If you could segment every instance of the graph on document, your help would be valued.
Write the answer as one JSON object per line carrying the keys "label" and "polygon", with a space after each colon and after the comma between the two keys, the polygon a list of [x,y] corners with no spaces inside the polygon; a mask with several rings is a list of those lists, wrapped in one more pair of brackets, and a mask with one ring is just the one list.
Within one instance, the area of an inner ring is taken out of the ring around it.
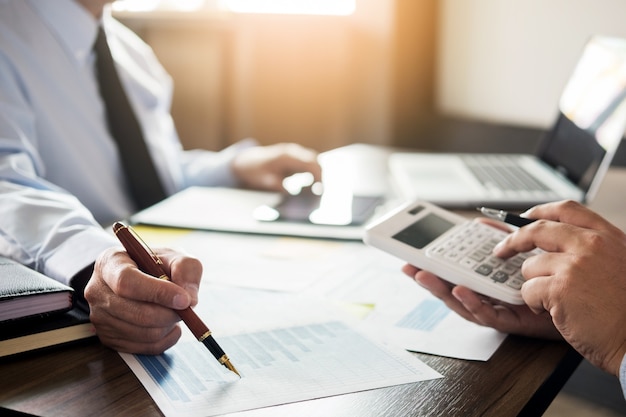
{"label": "graph on document", "polygon": [[401,350],[396,352],[372,341],[342,322],[336,321],[260,331],[220,338],[219,342],[242,375],[241,379],[221,366],[199,342],[182,341],[163,355],[155,356],[135,355],[136,359],[161,395],[151,393],[166,415],[170,409],[185,415],[207,415],[224,413],[394,385],[439,377],[439,375]]}
{"label": "graph on document", "polygon": [[431,331],[451,312],[440,299],[423,299],[420,303],[397,322],[396,326],[409,329],[424,331]]}

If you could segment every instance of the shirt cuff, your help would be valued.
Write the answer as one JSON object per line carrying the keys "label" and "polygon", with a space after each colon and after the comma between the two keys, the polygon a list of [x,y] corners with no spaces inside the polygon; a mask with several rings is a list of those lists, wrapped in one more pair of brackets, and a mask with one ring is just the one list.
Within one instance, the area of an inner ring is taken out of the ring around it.
{"label": "shirt cuff", "polygon": [[72,285],[71,280],[78,274],[94,262],[100,253],[106,249],[111,247],[120,245],[112,234],[108,234],[105,230],[95,227],[89,228],[74,235],[65,241],[55,250],[51,257],[46,260],[43,272],[44,274],[68,285]]}
{"label": "shirt cuff", "polygon": [[240,185],[232,169],[232,160],[244,150],[260,145],[252,137],[238,142],[218,152],[213,152],[199,149],[184,151],[182,155],[182,162],[185,180],[183,188],[194,186],[212,186],[229,187],[234,188]]}
{"label": "shirt cuff", "polygon": [[623,356],[621,365],[619,368],[619,381],[622,386],[622,394],[624,394],[624,399],[626,399],[626,355]]}

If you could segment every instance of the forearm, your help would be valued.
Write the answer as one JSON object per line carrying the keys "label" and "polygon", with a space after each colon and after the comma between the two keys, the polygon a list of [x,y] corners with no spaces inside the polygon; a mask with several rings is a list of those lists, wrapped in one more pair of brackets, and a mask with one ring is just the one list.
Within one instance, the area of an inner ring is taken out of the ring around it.
{"label": "forearm", "polygon": [[239,183],[232,170],[232,160],[242,151],[258,144],[254,139],[247,139],[238,142],[230,146],[219,152],[212,152],[204,150],[190,150],[182,152],[181,157],[181,165],[183,170],[184,180],[183,187],[196,186],[213,186],[236,187]]}
{"label": "forearm", "polygon": [[5,181],[0,181],[0,253],[14,259],[66,284],[71,284],[71,278],[94,261],[98,254],[108,247],[116,245],[116,240],[101,228],[86,209],[71,195],[49,189],[38,189]]}

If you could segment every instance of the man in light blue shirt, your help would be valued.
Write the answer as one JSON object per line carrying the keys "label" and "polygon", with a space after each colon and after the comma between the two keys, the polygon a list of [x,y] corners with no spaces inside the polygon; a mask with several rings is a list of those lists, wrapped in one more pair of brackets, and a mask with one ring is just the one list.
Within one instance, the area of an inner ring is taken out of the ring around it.
{"label": "man in light blue shirt", "polygon": [[527,305],[516,306],[494,303],[463,287],[452,287],[431,273],[406,265],[402,270],[426,289],[445,302],[447,306],[468,320],[507,333],[552,339],[564,339],[592,364],[618,377],[626,399],[626,289],[626,234],[596,213],[578,203],[565,201],[537,206],[527,211],[523,216],[538,220],[513,232],[494,249],[494,254],[502,259],[540,247],[545,252],[528,258],[521,267],[525,282],[522,287],[522,296]]}
{"label": "man in light blue shirt", "polygon": [[[100,24],[104,29],[117,71],[143,132],[148,149],[166,193],[171,194],[192,185],[233,186],[279,191],[284,177],[300,172],[311,172],[318,181],[321,175],[316,153],[292,143],[261,147],[251,140],[242,141],[220,152],[200,150],[184,151],[177,136],[170,112],[172,81],[147,45],[111,16],[104,0],[0,0],[0,253],[75,287],[81,292],[96,259],[96,266],[87,291],[96,330],[104,342],[126,351],[160,352],[176,341],[178,332],[173,313],[157,306],[145,307],[146,301],[180,309],[196,302],[200,277],[198,264],[179,254],[167,253],[164,258],[178,264],[170,270],[179,287],[149,283],[141,289],[129,286],[124,270],[133,266],[124,255],[108,248],[120,246],[118,241],[100,226],[125,218],[137,210],[127,186],[116,145],[109,133],[104,105],[99,92],[95,71],[93,46]],[[115,316],[114,308],[129,311],[126,317]],[[138,327],[151,329],[148,336]],[[143,344],[134,343],[142,337]]]}

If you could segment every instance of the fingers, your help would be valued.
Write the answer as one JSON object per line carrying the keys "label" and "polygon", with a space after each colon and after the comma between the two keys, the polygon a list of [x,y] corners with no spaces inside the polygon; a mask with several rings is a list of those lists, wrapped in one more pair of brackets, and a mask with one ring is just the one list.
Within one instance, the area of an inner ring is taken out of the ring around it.
{"label": "fingers", "polygon": [[550,276],[541,277],[537,276],[524,284],[521,291],[522,297],[530,309],[537,314],[540,314],[544,312],[550,312],[551,307],[549,303],[551,293],[548,287],[553,281]]}
{"label": "fingers", "polygon": [[202,267],[199,261],[170,250],[159,250],[158,255],[164,263],[164,268],[173,282],[156,278],[142,273],[124,251],[117,249],[109,249],[99,256],[95,263],[94,272],[85,289],[85,298],[90,306],[90,318],[101,341],[114,349],[126,352],[151,354],[160,353],[174,344],[180,336],[181,332],[177,323],[180,319],[175,310],[184,309],[197,302],[199,284],[202,272]]}
{"label": "fingers", "polygon": [[535,206],[524,213],[523,216],[534,219],[544,219],[562,223],[566,223],[583,228],[601,230],[614,230],[615,226],[598,214],[579,203],[569,200],[555,202]]}
{"label": "fingers", "polygon": [[494,250],[496,256],[506,258],[520,252],[526,252],[538,247],[546,251],[561,252],[574,249],[582,244],[582,240],[589,238],[589,231],[603,231],[615,236],[622,236],[621,231],[599,215],[579,203],[572,201],[562,201],[535,206],[525,212],[524,216],[538,220],[517,230],[501,242]]}
{"label": "fingers", "polygon": [[521,330],[518,321],[515,316],[509,309],[518,307],[506,306],[494,300],[489,299],[472,291],[465,287],[457,286],[452,289],[452,294],[468,317],[470,321],[483,326],[490,327],[501,332],[510,333],[519,333]]}
{"label": "fingers", "polygon": [[405,264],[401,269],[404,274],[412,278],[414,278],[415,275],[420,269],[410,264]]}
{"label": "fingers", "polygon": [[172,282],[187,292],[191,298],[191,306],[197,305],[198,300],[198,293],[203,270],[202,264],[198,259],[190,257],[175,251],[167,249],[160,249],[155,251],[164,263],[166,271]]}
{"label": "fingers", "polygon": [[277,156],[275,160],[269,160],[261,172],[261,176],[264,188],[273,191],[285,191],[283,184],[284,179],[295,174],[304,173],[310,173],[313,178],[313,182],[317,182],[321,181],[322,174],[321,167],[317,161],[316,156],[308,155],[308,152],[304,154],[300,152],[287,152]]}
{"label": "fingers", "polygon": [[421,286],[430,292],[434,296],[443,301],[446,306],[467,320],[475,322],[474,318],[463,305],[462,302],[453,295],[453,286],[450,284],[431,273],[426,271],[419,271],[414,275],[414,280]]}
{"label": "fingers", "polygon": [[170,251],[161,251],[157,254],[164,262],[164,269],[172,281],[156,279],[150,275],[141,272],[124,251],[109,253],[97,260],[95,269],[102,272],[102,277],[109,288],[119,297],[161,305],[173,309],[184,309],[190,306],[195,297],[197,302],[197,289],[200,281],[202,268],[199,261]]}
{"label": "fingers", "polygon": [[283,180],[292,175],[299,173],[308,173],[312,174],[314,182],[322,181],[322,169],[318,161],[318,153],[312,150],[293,143],[281,143],[273,145],[250,148],[237,155],[233,162],[232,169],[243,187],[271,191],[284,191]]}
{"label": "fingers", "polygon": [[490,309],[489,305],[484,302],[484,298],[464,287],[459,286],[455,286],[439,278],[435,275],[429,272],[420,270],[410,265],[404,265],[403,270],[408,276],[413,276],[415,281],[433,295],[444,302],[446,306],[462,317],[470,321],[483,325],[491,325],[494,321],[494,313],[488,310]]}
{"label": "fingers", "polygon": [[431,273],[419,269],[410,265],[405,265],[401,270],[410,277],[413,272],[415,281],[445,303],[447,307],[465,319],[477,324],[490,327],[502,332],[551,339],[561,339],[560,335],[554,326],[548,314],[541,309],[537,309],[540,314],[536,314],[525,305],[515,306],[496,302],[476,293],[465,287],[452,285],[442,280]]}
{"label": "fingers", "polygon": [[[128,305],[117,308],[107,309],[97,305],[92,308],[90,314],[90,319],[96,329],[97,334],[102,343],[118,351],[122,352],[148,354],[160,354],[175,344],[181,336],[181,329],[176,323],[179,319],[172,309],[155,308],[151,305],[140,308],[132,306],[133,302]],[[133,316],[133,312],[140,313]]]}
{"label": "fingers", "polygon": [[496,246],[493,251],[496,256],[503,258],[508,258],[518,253],[531,251],[536,248],[540,248],[546,251],[553,252],[562,252],[566,247],[571,246],[572,242],[569,238],[578,236],[577,231],[581,228],[567,224],[559,223],[542,219],[525,226],[514,232],[509,235]]}
{"label": "fingers", "polygon": [[277,144],[278,150],[283,149],[277,164],[281,167],[283,178],[295,174],[305,172],[311,173],[313,176],[314,182],[322,181],[322,170],[318,160],[318,153],[312,150],[295,144]]}

